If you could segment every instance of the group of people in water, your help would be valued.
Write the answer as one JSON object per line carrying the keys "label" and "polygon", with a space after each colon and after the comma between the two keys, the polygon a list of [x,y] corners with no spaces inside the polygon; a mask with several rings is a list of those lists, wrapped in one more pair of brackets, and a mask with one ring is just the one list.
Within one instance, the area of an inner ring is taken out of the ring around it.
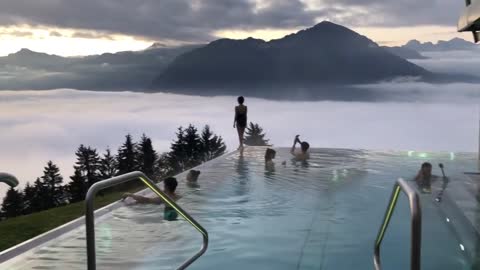
{"label": "group of people in water", "polygon": [[[243,96],[237,98],[238,104],[235,108],[235,114],[233,127],[237,129],[239,141],[239,147],[240,153],[243,153],[244,145],[244,135],[247,124],[247,106],[244,105],[245,99]],[[415,178],[415,181],[422,193],[431,193],[431,183],[439,178],[438,176],[432,174],[432,165],[427,162],[422,164]],[[307,161],[310,157],[309,151],[310,145],[308,142],[300,140],[300,136],[296,135],[292,146],[290,152],[295,161]],[[178,185],[177,179],[173,177],[169,177],[163,180],[164,186],[164,193],[174,201],[178,200],[181,196],[176,193],[176,189]],[[159,197],[149,197],[128,193],[124,193],[123,200],[127,198],[132,198],[136,203],[143,204],[161,204],[165,202]],[[188,187],[198,187],[198,179],[201,173],[199,170],[190,170],[186,176],[186,182]],[[164,213],[164,219],[170,221],[178,219],[178,212],[166,203]],[[276,158],[276,151],[268,147],[265,152],[265,167],[274,166],[273,160]],[[448,178],[447,179],[444,174],[444,183],[442,191],[446,188],[446,183],[448,183]],[[441,168],[443,174],[443,165],[439,164]],[[301,146],[297,149],[297,145]],[[285,160],[282,164],[286,164]]]}

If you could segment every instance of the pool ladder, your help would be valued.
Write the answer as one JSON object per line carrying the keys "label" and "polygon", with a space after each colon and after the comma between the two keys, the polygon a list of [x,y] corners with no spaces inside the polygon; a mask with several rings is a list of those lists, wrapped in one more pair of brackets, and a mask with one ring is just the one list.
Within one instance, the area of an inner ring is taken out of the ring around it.
{"label": "pool ladder", "polygon": [[420,270],[421,266],[420,262],[421,260],[421,207],[418,194],[405,180],[400,178],[395,183],[383,221],[375,241],[374,250],[374,262],[375,270],[381,270],[380,251],[381,245],[393,213],[401,191],[405,193],[408,198],[410,208],[411,220],[411,231],[410,264],[410,270]]}
{"label": "pool ladder", "polygon": [[188,222],[198,231],[203,235],[203,243],[201,249],[193,256],[176,269],[181,270],[185,269],[205,253],[208,247],[208,233],[198,222],[179,206],[162,191],[156,186],[154,182],[141,172],[138,171],[129,173],[98,182],[91,186],[87,193],[85,203],[86,201],[86,229],[87,251],[87,260],[88,270],[96,270],[95,234],[94,209],[93,201],[97,193],[101,190],[127,182],[139,179],[168,205],[174,209]]}

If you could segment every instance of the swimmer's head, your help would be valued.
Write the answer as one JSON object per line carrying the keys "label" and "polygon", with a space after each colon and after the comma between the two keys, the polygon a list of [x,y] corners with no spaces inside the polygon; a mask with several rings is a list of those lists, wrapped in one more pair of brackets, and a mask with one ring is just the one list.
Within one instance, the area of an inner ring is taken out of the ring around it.
{"label": "swimmer's head", "polygon": [[237,99],[238,103],[242,105],[243,104],[245,100],[243,96],[239,96]]}
{"label": "swimmer's head", "polygon": [[301,148],[302,152],[307,152],[310,147],[309,143],[307,142],[301,142]]}
{"label": "swimmer's head", "polygon": [[428,162],[426,162],[422,164],[421,169],[422,173],[424,177],[430,177],[432,173],[432,165]]}
{"label": "swimmer's head", "polygon": [[172,177],[168,177],[163,181],[164,183],[164,189],[169,192],[174,193],[178,184],[176,178]]}
{"label": "swimmer's head", "polygon": [[198,170],[190,170],[187,175],[186,178],[187,181],[190,182],[197,182],[199,176],[201,172]]}
{"label": "swimmer's head", "polygon": [[267,149],[265,153],[265,159],[266,161],[270,161],[274,159],[276,155],[276,151],[272,149],[268,148]]}

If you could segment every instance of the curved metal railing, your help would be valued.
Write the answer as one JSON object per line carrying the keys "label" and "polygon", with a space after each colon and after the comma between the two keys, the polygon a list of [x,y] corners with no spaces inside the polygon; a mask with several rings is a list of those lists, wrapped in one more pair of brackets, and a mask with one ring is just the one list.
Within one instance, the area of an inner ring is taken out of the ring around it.
{"label": "curved metal railing", "polygon": [[411,217],[411,243],[410,258],[411,256],[410,267],[411,270],[420,270],[421,252],[421,207],[418,194],[405,180],[400,178],[396,182],[393,189],[389,204],[386,211],[383,221],[375,241],[374,252],[374,265],[376,270],[381,270],[380,251],[381,245],[393,213],[401,191],[403,191],[407,196],[409,201]]}
{"label": "curved metal railing", "polygon": [[168,205],[174,209],[203,235],[203,244],[201,249],[192,257],[183,263],[178,269],[180,270],[185,269],[201,256],[204,254],[208,247],[208,233],[198,222],[179,206],[162,191],[156,186],[154,182],[141,172],[138,171],[129,173],[98,182],[91,186],[86,195],[86,229],[87,251],[88,270],[96,270],[95,234],[94,209],[93,201],[96,195],[100,190],[134,180],[139,179],[157,195],[163,200],[166,205]]}
{"label": "curved metal railing", "polygon": [[16,177],[10,174],[2,172],[0,172],[0,182],[6,183],[7,184],[11,187],[16,187],[19,183]]}

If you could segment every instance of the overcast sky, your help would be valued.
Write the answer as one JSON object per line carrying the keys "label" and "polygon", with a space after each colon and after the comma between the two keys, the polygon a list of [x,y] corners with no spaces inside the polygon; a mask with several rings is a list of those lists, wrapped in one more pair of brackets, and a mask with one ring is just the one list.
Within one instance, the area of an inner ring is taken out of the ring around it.
{"label": "overcast sky", "polygon": [[252,36],[265,39],[278,38],[284,35],[315,24],[323,20],[328,20],[348,26],[380,43],[387,45],[398,45],[414,38],[425,41],[451,38],[457,36],[469,37],[455,33],[456,20],[464,6],[464,1],[442,0],[419,1],[415,0],[81,0],[44,0],[40,1],[24,0],[0,0],[0,55],[5,55],[24,47],[34,50],[63,55],[78,55],[125,50],[138,50],[146,47],[152,42],[157,41],[169,44],[207,42],[220,37],[241,38]]}

